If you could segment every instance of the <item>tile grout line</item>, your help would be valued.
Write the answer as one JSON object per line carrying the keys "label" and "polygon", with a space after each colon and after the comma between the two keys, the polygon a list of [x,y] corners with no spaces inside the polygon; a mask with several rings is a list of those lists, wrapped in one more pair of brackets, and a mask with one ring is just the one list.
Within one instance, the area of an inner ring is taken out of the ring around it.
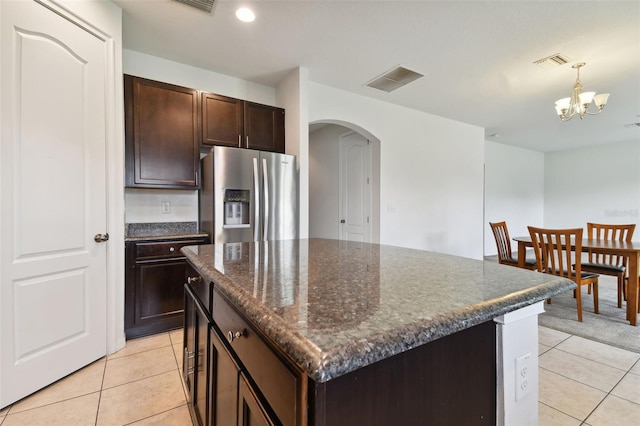
{"label": "tile grout line", "polygon": [[106,375],[106,371],[107,367],[108,359],[109,358],[105,357],[105,363],[103,371],[101,383],[99,393],[99,397],[96,411],[95,426],[97,426],[99,415],[102,397],[102,393],[104,384],[104,380]]}
{"label": "tile grout line", "polygon": [[625,372],[625,375],[630,372],[630,370],[637,361],[628,369],[625,369],[607,364],[604,363],[585,356],[566,351],[559,348],[553,348],[565,354],[575,356],[584,360],[590,361],[606,367],[614,369],[620,371]]}
{"label": "tile grout line", "polygon": [[546,403],[538,401],[538,403],[546,406],[554,410],[580,422],[583,423],[584,421],[578,418],[577,418],[570,414],[563,411],[558,408],[552,406]]}
{"label": "tile grout line", "polygon": [[154,417],[171,411],[181,407],[187,405],[185,401],[185,404],[182,404],[172,408],[170,408],[166,410],[146,417],[138,419],[128,423],[123,424],[123,426],[126,426],[131,425],[144,420],[149,419]]}

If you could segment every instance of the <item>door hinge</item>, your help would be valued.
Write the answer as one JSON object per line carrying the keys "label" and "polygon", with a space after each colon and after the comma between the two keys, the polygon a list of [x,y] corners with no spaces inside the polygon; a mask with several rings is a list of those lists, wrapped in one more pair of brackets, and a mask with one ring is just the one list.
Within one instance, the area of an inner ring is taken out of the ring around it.
{"label": "door hinge", "polygon": [[369,184],[369,177],[367,177],[367,184]]}
{"label": "door hinge", "polygon": [[369,216],[367,216],[367,223],[369,223]]}

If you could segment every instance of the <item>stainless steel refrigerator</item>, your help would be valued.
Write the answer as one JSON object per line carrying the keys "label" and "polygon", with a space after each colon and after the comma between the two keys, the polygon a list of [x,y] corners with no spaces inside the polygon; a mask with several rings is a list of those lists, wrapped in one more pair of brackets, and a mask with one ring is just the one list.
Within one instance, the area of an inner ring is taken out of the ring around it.
{"label": "stainless steel refrigerator", "polygon": [[200,229],[210,235],[213,243],[280,240],[298,238],[299,233],[298,204],[298,180],[295,156],[247,149],[215,146],[202,160],[202,186],[199,197]]}

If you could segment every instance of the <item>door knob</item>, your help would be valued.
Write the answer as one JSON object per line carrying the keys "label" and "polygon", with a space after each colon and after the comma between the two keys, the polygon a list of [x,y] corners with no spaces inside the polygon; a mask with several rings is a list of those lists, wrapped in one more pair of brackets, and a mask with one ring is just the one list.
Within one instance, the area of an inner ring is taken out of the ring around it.
{"label": "door knob", "polygon": [[94,236],[94,240],[97,242],[105,242],[109,240],[109,234],[107,233],[105,234],[97,234]]}
{"label": "door knob", "polygon": [[346,223],[345,219],[341,219],[340,222],[340,223],[344,223],[342,224]]}

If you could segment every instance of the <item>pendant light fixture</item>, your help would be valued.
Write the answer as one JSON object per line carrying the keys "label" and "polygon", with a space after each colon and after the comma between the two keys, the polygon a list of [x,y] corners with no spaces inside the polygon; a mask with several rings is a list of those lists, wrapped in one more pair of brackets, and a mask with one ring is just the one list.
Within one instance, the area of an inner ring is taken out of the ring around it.
{"label": "pendant light fixture", "polygon": [[[558,115],[562,121],[569,121],[576,113],[582,119],[585,114],[591,115],[595,115],[600,113],[606,104],[609,96],[608,93],[597,94],[594,92],[582,92],[582,85],[580,81],[580,68],[587,64],[582,62],[573,65],[572,68],[577,69],[577,76],[571,96],[566,98],[561,99],[555,102],[555,108]],[[598,110],[588,109],[593,102]]]}

